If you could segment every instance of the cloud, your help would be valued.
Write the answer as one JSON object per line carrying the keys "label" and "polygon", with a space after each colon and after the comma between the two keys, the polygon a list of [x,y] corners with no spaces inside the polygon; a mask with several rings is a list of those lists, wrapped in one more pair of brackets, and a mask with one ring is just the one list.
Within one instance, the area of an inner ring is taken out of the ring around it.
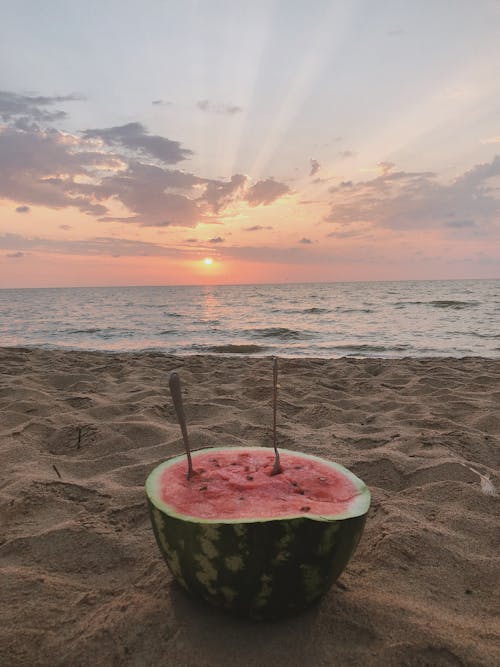
{"label": "cloud", "polygon": [[11,256],[21,256],[26,251],[85,256],[155,256],[178,257],[186,256],[186,252],[180,249],[149,242],[110,237],[98,237],[82,240],[70,240],[50,239],[38,237],[28,237],[12,233],[0,235],[0,249],[12,250]]}
{"label": "cloud", "polygon": [[211,113],[233,115],[242,112],[242,108],[238,106],[231,104],[226,104],[216,103],[206,99],[200,100],[195,105],[202,111]]}
{"label": "cloud", "polygon": [[140,122],[131,122],[125,125],[106,128],[85,130],[82,134],[85,139],[99,139],[108,146],[126,148],[143,156],[155,158],[166,164],[176,164],[194,155],[191,150],[182,148],[180,143],[158,135],[151,135]]}
{"label": "cloud", "polygon": [[341,151],[337,154],[343,159],[347,159],[355,156],[357,154],[356,153],[350,150],[343,150],[345,151]]}
{"label": "cloud", "polygon": [[260,205],[268,205],[285,195],[290,193],[289,187],[283,183],[278,182],[271,178],[259,181],[250,188],[248,190],[246,194],[245,199],[252,208]]}
{"label": "cloud", "polygon": [[240,174],[236,174],[231,177],[230,181],[226,182],[218,180],[213,180],[207,181],[205,190],[200,200],[207,202],[215,213],[219,213],[221,209],[226,207],[230,203],[235,200],[242,191],[245,185],[247,180],[246,176]]}
{"label": "cloud", "polygon": [[299,240],[300,245],[301,244],[308,245],[313,243],[311,239],[304,237],[303,238]]}
{"label": "cloud", "polygon": [[165,101],[161,99],[157,99],[152,101],[152,105],[157,106],[170,106],[172,103],[168,101]]}
{"label": "cloud", "polygon": [[17,123],[21,119],[21,124],[31,121],[38,122],[60,120],[67,116],[66,112],[59,110],[50,110],[45,108],[56,104],[83,99],[77,95],[55,96],[50,97],[46,96],[21,95],[16,93],[5,91],[0,91],[0,119],[6,122],[15,119]]}
{"label": "cloud", "polygon": [[310,158],[310,169],[309,176],[313,176],[320,170],[321,166],[319,162],[315,159]]}
{"label": "cloud", "polygon": [[211,237],[208,241],[213,244],[216,244],[223,243],[225,239],[219,236],[218,237],[212,238]]}
{"label": "cloud", "polygon": [[397,171],[391,163],[380,163],[381,174],[371,180],[339,185],[329,189],[332,195],[331,210],[325,220],[343,225],[350,225],[361,222],[384,228],[402,230],[467,226],[471,228],[478,226],[485,232],[493,229],[500,215],[500,198],[493,182],[500,176],[500,156],[496,156],[490,163],[478,164],[450,183],[440,183],[433,172],[413,172]]}
{"label": "cloud", "polygon": [[500,143],[500,136],[494,136],[496,137],[492,137],[481,140],[481,144],[493,144]]}
{"label": "cloud", "polygon": [[101,215],[107,211],[105,207],[94,202],[88,193],[86,184],[76,182],[76,177],[89,177],[94,169],[104,168],[113,163],[113,158],[105,154],[86,150],[70,137],[53,129],[47,130],[32,128],[27,132],[9,126],[0,131],[0,197],[58,209],[73,206],[88,214]]}
{"label": "cloud", "polygon": [[[17,213],[27,213],[32,206],[42,206],[57,210],[72,207],[103,222],[115,221],[149,227],[167,227],[171,226],[194,227],[204,221],[212,222],[226,208],[239,202],[245,202],[251,206],[268,205],[290,192],[290,187],[271,178],[253,183],[244,174],[235,174],[226,179],[205,178],[174,167],[194,154],[179,142],[151,133],[139,121],[110,127],[88,129],[79,134],[71,134],[38,122],[60,119],[64,115],[51,109],[51,105],[77,99],[74,95],[47,97],[1,93],[0,112],[6,124],[0,126],[0,198],[18,203]],[[124,208],[123,212],[116,212],[116,204]],[[226,112],[235,113],[226,105]],[[206,109],[214,109],[210,102]]]}
{"label": "cloud", "polygon": [[8,258],[15,258],[13,259],[21,258],[25,256],[25,253],[18,251],[19,252],[7,253],[6,256]]}
{"label": "cloud", "polygon": [[249,227],[243,228],[243,231],[250,232],[252,232],[264,230],[271,230],[274,228],[271,226],[254,225]]}
{"label": "cloud", "polygon": [[102,178],[101,183],[93,188],[94,196],[102,200],[114,198],[119,200],[133,215],[118,217],[106,216],[100,219],[107,221],[117,221],[155,227],[177,226],[194,227],[203,215],[203,210],[194,198],[190,196],[193,187],[205,184],[206,180],[187,173],[138,162],[131,162],[127,169]]}

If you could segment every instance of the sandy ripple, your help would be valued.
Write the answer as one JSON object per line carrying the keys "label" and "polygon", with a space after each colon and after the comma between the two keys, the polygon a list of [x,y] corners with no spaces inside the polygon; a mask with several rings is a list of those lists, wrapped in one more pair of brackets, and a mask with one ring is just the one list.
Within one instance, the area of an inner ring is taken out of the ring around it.
{"label": "sandy ripple", "polygon": [[363,541],[345,573],[319,605],[299,617],[268,625],[247,624],[193,603],[176,587],[156,548],[146,511],[142,484],[149,471],[164,458],[181,451],[181,439],[167,391],[168,373],[175,369],[182,377],[193,444],[271,445],[271,362],[265,358],[198,356],[179,358],[154,353],[118,354],[0,349],[0,517],[0,664],[10,665],[161,665],[181,667],[339,665],[496,665],[500,633],[497,590],[499,566],[498,515],[499,498],[482,494],[478,476],[469,467],[489,476],[499,488],[500,400],[500,362],[478,358],[413,360],[291,359],[280,361],[280,445],[336,459],[362,477],[373,491],[373,503]]}

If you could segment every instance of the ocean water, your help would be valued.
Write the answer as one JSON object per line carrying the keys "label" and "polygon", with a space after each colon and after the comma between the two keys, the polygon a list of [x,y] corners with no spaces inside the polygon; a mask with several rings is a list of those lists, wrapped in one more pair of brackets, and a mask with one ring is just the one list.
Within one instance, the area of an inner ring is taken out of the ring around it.
{"label": "ocean water", "polygon": [[0,290],[0,345],[87,350],[125,351],[155,350],[176,354],[195,354],[202,353],[274,355],[293,357],[390,357],[469,356],[500,357],[500,280],[468,280],[464,281],[422,281],[214,286],[116,287]]}

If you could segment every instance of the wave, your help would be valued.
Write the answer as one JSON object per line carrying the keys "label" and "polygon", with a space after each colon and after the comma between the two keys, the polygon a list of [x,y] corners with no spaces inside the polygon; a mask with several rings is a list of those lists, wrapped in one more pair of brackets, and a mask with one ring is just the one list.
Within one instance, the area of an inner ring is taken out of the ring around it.
{"label": "wave", "polygon": [[194,346],[207,352],[223,354],[253,354],[262,352],[268,349],[267,347],[253,344],[224,344],[226,345],[203,346]]}
{"label": "wave", "polygon": [[500,339],[500,333],[498,334],[481,333],[473,331],[474,332],[467,332],[467,335],[469,335],[480,338],[487,339]]}
{"label": "wave", "polygon": [[310,307],[312,308],[300,309],[290,309],[274,308],[270,311],[273,313],[285,314],[289,315],[300,314],[322,314],[331,313],[332,311],[331,309],[318,307]]}
{"label": "wave", "polygon": [[480,305],[480,301],[466,301],[452,300],[438,299],[440,300],[424,301],[419,300],[415,301],[399,301],[394,303],[394,306],[399,309],[409,306],[416,306],[420,305],[431,306],[437,308],[447,308],[457,310],[476,307]]}
{"label": "wave", "polygon": [[347,308],[339,306],[335,310],[340,313],[373,313],[374,311],[373,309],[367,308]]}
{"label": "wave", "polygon": [[84,329],[70,329],[65,331],[64,333],[71,335],[86,334],[92,334],[99,333],[104,330],[100,328],[88,328]]}
{"label": "wave", "polygon": [[333,346],[333,349],[348,352],[353,355],[357,354],[370,353],[402,352],[411,349],[411,346],[405,344],[389,346],[365,344],[342,344]]}
{"label": "wave", "polygon": [[298,312],[301,312],[307,314],[323,314],[331,312],[331,310],[326,308],[316,307],[312,307]]}
{"label": "wave", "polygon": [[436,300],[428,302],[429,305],[439,308],[448,308],[457,310],[474,307],[475,307],[481,304],[477,301],[468,301],[446,300]]}
{"label": "wave", "polygon": [[311,336],[310,334],[283,327],[269,327],[271,328],[252,329],[244,331],[243,334],[250,335],[251,337],[264,338],[273,338],[281,340],[300,340]]}

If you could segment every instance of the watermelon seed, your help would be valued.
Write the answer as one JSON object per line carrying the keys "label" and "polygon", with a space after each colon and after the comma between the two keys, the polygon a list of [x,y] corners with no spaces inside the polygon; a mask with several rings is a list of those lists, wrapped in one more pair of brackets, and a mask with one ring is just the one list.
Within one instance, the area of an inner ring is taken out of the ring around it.
{"label": "watermelon seed", "polygon": [[199,488],[201,489],[198,490],[202,491],[206,491],[208,487],[206,485]]}
{"label": "watermelon seed", "polygon": [[310,511],[311,508],[309,506],[305,506],[300,508],[300,511],[304,511],[305,512]]}
{"label": "watermelon seed", "polygon": [[247,480],[251,481],[255,478],[251,475],[248,475],[246,478]]}
{"label": "watermelon seed", "polygon": [[321,477],[318,479],[322,482],[328,481],[327,480],[327,478],[325,477]]}
{"label": "watermelon seed", "polygon": [[240,499],[238,500],[243,501],[244,499],[244,497],[242,496],[238,498]]}
{"label": "watermelon seed", "polygon": [[298,485],[299,484],[295,481],[291,481],[292,486],[297,487]]}

